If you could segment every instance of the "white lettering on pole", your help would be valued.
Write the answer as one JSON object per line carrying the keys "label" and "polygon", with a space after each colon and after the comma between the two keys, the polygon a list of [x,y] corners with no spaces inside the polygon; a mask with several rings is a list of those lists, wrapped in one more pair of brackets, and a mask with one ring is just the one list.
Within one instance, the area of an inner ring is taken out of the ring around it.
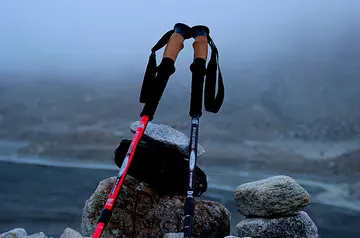
{"label": "white lettering on pole", "polygon": [[125,171],[129,158],[129,154],[128,156],[127,154],[123,162],[119,172],[119,177],[122,176],[122,175]]}
{"label": "white lettering on pole", "polygon": [[191,171],[193,171],[195,167],[195,162],[196,158],[194,150],[191,150],[190,157],[189,166]]}
{"label": "white lettering on pole", "polygon": [[108,206],[112,207],[114,204],[114,199],[110,198],[108,198],[106,202],[106,206]]}
{"label": "white lettering on pole", "polygon": [[189,176],[190,177],[189,180],[189,187],[192,188],[193,188],[193,183],[192,185],[193,181],[193,173],[191,170]]}
{"label": "white lettering on pole", "polygon": [[195,127],[194,126],[192,135],[191,140],[191,149],[194,150],[196,145],[196,136],[197,128]]}

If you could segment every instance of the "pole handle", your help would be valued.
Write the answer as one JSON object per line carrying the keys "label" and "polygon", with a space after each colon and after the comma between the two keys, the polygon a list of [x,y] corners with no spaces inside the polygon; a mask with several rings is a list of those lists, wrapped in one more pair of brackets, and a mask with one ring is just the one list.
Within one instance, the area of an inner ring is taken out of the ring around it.
{"label": "pole handle", "polygon": [[[175,71],[175,63],[178,56],[180,52],[184,47],[184,41],[191,37],[191,28],[187,25],[180,23],[176,23],[173,30],[167,32],[152,49],[152,53],[151,53],[145,74],[141,90],[140,97],[140,102],[145,104],[143,109],[140,115],[141,117],[145,115],[149,116],[149,120],[152,121],[154,115],[167,84],[170,77]],[[156,56],[155,52],[165,46],[165,48],[162,59],[161,63],[157,68],[156,64]]]}

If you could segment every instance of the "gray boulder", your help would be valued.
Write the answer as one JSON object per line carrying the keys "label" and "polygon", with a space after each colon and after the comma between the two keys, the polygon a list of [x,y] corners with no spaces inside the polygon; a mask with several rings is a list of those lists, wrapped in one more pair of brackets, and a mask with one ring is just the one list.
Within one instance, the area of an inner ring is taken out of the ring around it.
{"label": "gray boulder", "polygon": [[252,238],[250,237],[243,237],[231,236],[227,236],[223,238]]}
{"label": "gray boulder", "polygon": [[[131,237],[162,237],[167,233],[178,232],[182,230],[184,219],[184,205],[186,197],[177,195],[171,196],[160,196],[148,186],[127,175],[124,182],[123,188],[119,195],[118,200],[115,206],[110,220],[102,235],[109,238],[124,237],[131,233]],[[224,237],[230,233],[230,212],[221,204],[213,201],[201,200],[195,200],[193,235],[192,237]],[[82,235],[87,236],[91,236],[94,232],[99,215],[107,199],[108,195],[117,177],[111,177],[100,182],[94,193],[86,202],[83,210],[81,226]]]}
{"label": "gray boulder", "polygon": [[0,238],[49,238],[42,232],[36,233],[31,235],[27,235],[27,233],[25,229],[21,228],[16,228],[14,229],[4,233],[0,234]]}
{"label": "gray boulder", "polygon": [[267,238],[289,238],[287,237],[296,238],[318,238],[318,230],[316,226],[306,212],[301,211],[298,215],[294,216],[284,217],[271,219],[261,218],[252,218],[246,219],[238,223],[236,227],[237,229],[238,236],[262,237]]}
{"label": "gray boulder", "polygon": [[21,228],[17,228],[13,229],[7,232],[0,234],[0,238],[22,238],[27,236],[27,233],[25,229]]}
{"label": "gray boulder", "polygon": [[[145,131],[144,136],[143,135],[144,140],[151,140],[156,141],[161,143],[165,146],[173,148],[186,157],[188,157],[189,150],[189,146],[190,138],[183,133],[167,125],[161,124],[157,124],[149,122]],[[135,121],[137,122],[132,123],[130,127],[131,133],[135,133],[139,125],[139,121]],[[198,149],[197,153],[198,157],[199,157],[205,153],[204,148],[198,144]]]}
{"label": "gray boulder", "polygon": [[296,215],[301,211],[310,203],[311,199],[309,193],[303,188],[293,179],[287,176],[275,176],[265,179],[243,184],[237,187],[234,197],[238,211],[245,216],[271,217],[278,216]]}
{"label": "gray boulder", "polygon": [[38,232],[40,233],[36,233],[29,236],[24,237],[26,238],[49,238],[42,232]]}
{"label": "gray boulder", "polygon": [[66,228],[63,233],[60,237],[61,238],[83,238],[83,236],[78,232],[70,228]]}
{"label": "gray boulder", "polygon": [[183,233],[167,233],[162,237],[165,238],[183,238],[184,237]]}

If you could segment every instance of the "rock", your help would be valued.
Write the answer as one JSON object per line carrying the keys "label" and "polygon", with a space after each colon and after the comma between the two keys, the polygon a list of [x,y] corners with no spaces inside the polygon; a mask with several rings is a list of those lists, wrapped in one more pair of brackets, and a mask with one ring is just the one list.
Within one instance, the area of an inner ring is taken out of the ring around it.
{"label": "rock", "polygon": [[293,215],[297,214],[310,203],[311,198],[308,192],[304,189],[293,179],[287,176],[274,176],[262,180],[246,183],[238,186],[234,195],[237,208],[240,213],[245,216],[254,216],[265,217],[282,216]]}
{"label": "rock", "polygon": [[184,234],[180,232],[181,233],[167,233],[162,237],[165,238],[183,238],[184,236]]}
{"label": "rock", "polygon": [[[28,236],[26,230],[22,228],[16,228],[14,229],[2,234],[0,234],[0,238],[49,238],[42,232],[36,233]],[[80,237],[82,238],[82,236]]]}
{"label": "rock", "polygon": [[27,233],[25,229],[21,228],[16,228],[14,229],[13,229],[7,232],[0,234],[0,238],[19,238],[26,237],[27,235]]}
{"label": "rock", "polygon": [[[136,179],[146,183],[161,195],[187,195],[189,170],[189,161],[187,160],[180,154],[178,152],[174,153],[173,149],[161,146],[154,142],[144,141],[140,141],[136,149],[136,151],[127,174]],[[196,175],[195,180],[194,192],[193,197],[200,197],[207,189],[207,177],[203,170],[201,170],[199,166],[195,165],[195,171]],[[126,139],[122,139],[119,146],[116,149],[114,153],[114,163],[121,169],[124,159],[128,157],[126,157],[128,149],[131,144],[131,140]]]}
{"label": "rock", "polygon": [[[143,135],[144,140],[152,140],[157,141],[161,143],[165,146],[173,148],[180,152],[184,157],[188,157],[189,150],[189,146],[190,138],[183,133],[167,125],[161,124],[157,124],[149,122],[145,131],[144,136]],[[135,133],[138,127],[140,122],[136,121],[136,122],[132,123],[130,127],[131,133]],[[198,149],[197,153],[198,157],[199,157],[205,153],[204,148],[198,144]]]}
{"label": "rock", "polygon": [[74,230],[70,228],[66,228],[63,233],[60,237],[61,238],[83,238],[83,236],[81,234]]}
{"label": "rock", "polygon": [[281,238],[285,237],[300,238],[318,238],[318,230],[316,226],[306,212],[302,211],[298,215],[286,217],[276,218],[271,219],[261,218],[252,218],[246,219],[238,223],[236,227],[239,236],[263,237],[270,238]]}
{"label": "rock", "polygon": [[[193,231],[192,237],[222,237],[230,234],[230,212],[222,205],[214,201],[196,200],[195,203],[195,213],[193,223]],[[160,220],[159,225],[155,226],[156,234],[162,234],[169,232],[178,232],[182,230],[184,221],[183,213],[185,200],[184,196],[167,196],[160,198],[154,209],[155,211],[155,217]]]}
{"label": "rock", "polygon": [[26,238],[49,238],[42,232],[38,232],[40,233],[36,233],[29,236],[26,236]]}
{"label": "rock", "polygon": [[243,237],[231,236],[227,236],[223,238],[252,238],[250,237]]}
{"label": "rock", "polygon": [[[162,237],[165,238],[182,238],[184,237],[183,233],[167,233]],[[227,236],[225,237],[223,238],[240,238],[240,237],[232,236]],[[252,238],[250,237],[241,237],[242,238]]]}
{"label": "rock", "polygon": [[[146,186],[139,187],[140,182],[129,176],[127,176],[117,202],[114,208],[112,216],[104,232],[104,237],[143,237],[156,236],[161,237],[168,233],[181,231],[183,228],[183,223],[184,219],[183,212],[185,200],[185,196],[166,196],[160,197],[150,188]],[[193,233],[193,237],[223,237],[230,234],[230,212],[223,206],[217,202],[209,201],[200,201],[196,200]],[[106,197],[115,181],[116,177],[111,177],[100,182],[100,183],[93,195],[87,200],[84,207],[82,217],[81,228],[83,236],[91,236],[95,229],[97,220],[106,201]]]}
{"label": "rock", "polygon": [[223,238],[252,238],[250,237],[243,237],[231,236],[227,236]]}

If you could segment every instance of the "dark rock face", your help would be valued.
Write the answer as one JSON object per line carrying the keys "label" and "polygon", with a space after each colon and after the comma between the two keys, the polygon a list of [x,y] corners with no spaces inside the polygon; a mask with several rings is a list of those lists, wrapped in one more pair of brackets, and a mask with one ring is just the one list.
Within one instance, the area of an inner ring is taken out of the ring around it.
{"label": "dark rock face", "polygon": [[[166,233],[175,232],[181,232],[183,228],[184,216],[184,210],[185,197],[176,195],[170,196],[159,196],[156,192],[146,185],[142,186],[140,182],[129,176],[127,176],[114,209],[109,223],[104,232],[104,237],[163,237]],[[224,237],[230,234],[230,212],[222,205],[216,202],[210,201],[195,201],[195,207],[193,237]],[[93,195],[86,201],[83,211],[81,228],[83,236],[91,236],[94,231],[98,217],[106,201],[109,192],[116,178],[112,177],[99,182],[100,183]]]}
{"label": "dark rock face", "polygon": [[[141,141],[136,148],[135,154],[128,171],[128,174],[138,180],[146,183],[161,195],[186,195],[189,179],[189,161],[183,157],[182,153],[171,147],[164,147],[161,143],[146,141]],[[205,173],[196,165],[195,172],[196,178],[194,196],[197,197],[201,196],[207,189],[207,178]],[[123,139],[118,147],[115,151],[115,162],[120,169],[125,157],[128,149],[131,143],[131,140]]]}

